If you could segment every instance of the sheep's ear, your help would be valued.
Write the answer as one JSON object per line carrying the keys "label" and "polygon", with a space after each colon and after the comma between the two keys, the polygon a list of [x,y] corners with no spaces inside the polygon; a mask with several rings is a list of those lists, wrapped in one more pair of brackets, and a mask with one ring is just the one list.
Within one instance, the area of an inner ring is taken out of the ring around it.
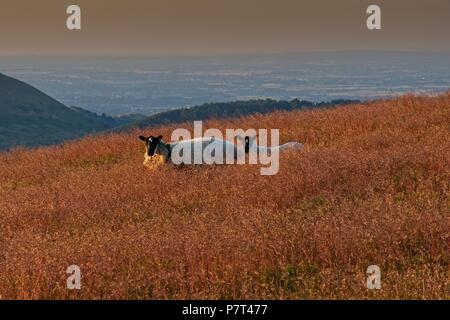
{"label": "sheep's ear", "polygon": [[147,138],[143,136],[139,136],[139,139],[143,141],[146,141],[147,139]]}
{"label": "sheep's ear", "polygon": [[160,135],[159,134],[158,139],[162,139],[163,137],[164,136]]}

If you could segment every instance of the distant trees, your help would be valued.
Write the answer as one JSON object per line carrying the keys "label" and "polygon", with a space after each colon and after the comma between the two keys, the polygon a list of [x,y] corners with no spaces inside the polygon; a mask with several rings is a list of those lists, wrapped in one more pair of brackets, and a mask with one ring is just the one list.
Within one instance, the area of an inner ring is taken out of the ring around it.
{"label": "distant trees", "polygon": [[212,118],[221,118],[238,117],[256,113],[268,113],[276,111],[291,110],[306,108],[312,108],[355,103],[359,103],[359,100],[334,100],[330,102],[325,102],[315,103],[310,101],[302,100],[296,98],[289,101],[283,100],[263,99],[243,101],[212,103],[206,103],[202,105],[186,108],[172,110],[156,114],[143,119],[129,125],[125,128],[136,127],[142,128],[154,125],[172,123],[184,122],[198,120],[204,120]]}

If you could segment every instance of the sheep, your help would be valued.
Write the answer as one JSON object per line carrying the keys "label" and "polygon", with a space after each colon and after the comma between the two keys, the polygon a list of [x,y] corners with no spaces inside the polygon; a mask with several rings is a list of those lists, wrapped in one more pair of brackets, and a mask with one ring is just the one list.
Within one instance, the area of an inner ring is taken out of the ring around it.
{"label": "sheep", "polygon": [[261,175],[273,175],[277,173],[279,169],[279,151],[290,149],[300,149],[303,145],[297,142],[291,142],[281,145],[273,147],[258,146],[256,142],[256,137],[245,136],[244,138],[237,136],[241,142],[241,148],[229,141],[213,137],[204,137],[179,141],[178,142],[166,143],[161,136],[156,137],[152,136],[146,137],[140,135],[139,139],[145,142],[146,149],[145,156],[144,165],[152,169],[161,164],[166,163],[170,163],[175,165],[194,164],[235,164],[237,159],[238,164],[246,164],[246,154],[249,154],[248,160],[250,164],[257,164],[268,165],[268,167],[260,167]]}
{"label": "sheep", "polygon": [[[257,138],[257,134],[256,136],[249,137],[251,136],[245,136],[244,138],[245,150],[246,153],[254,152],[258,153],[256,154],[263,153],[269,155],[273,152],[278,152],[286,150],[291,149],[297,150],[303,148],[303,144],[298,142],[288,142],[284,144],[277,146],[270,147],[262,146],[261,146],[256,143]],[[238,137],[241,139],[242,141],[242,137]]]}
{"label": "sheep", "polygon": [[[166,143],[161,135],[157,137],[151,136],[147,137],[139,136],[139,139],[145,142],[146,150],[144,157],[144,165],[151,168],[163,163],[169,163],[177,165],[184,164],[219,164],[228,163],[232,160],[242,159],[245,155],[244,147],[240,148],[230,141],[220,139],[213,137],[204,137],[169,143]],[[190,154],[185,154],[186,150],[190,150]],[[218,150],[223,154],[216,154]]]}

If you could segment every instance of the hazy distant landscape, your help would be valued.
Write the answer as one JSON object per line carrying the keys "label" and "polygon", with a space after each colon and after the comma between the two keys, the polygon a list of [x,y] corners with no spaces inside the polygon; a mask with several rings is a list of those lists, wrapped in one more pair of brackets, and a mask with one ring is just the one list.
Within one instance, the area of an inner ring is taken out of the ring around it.
{"label": "hazy distant landscape", "polygon": [[446,92],[450,86],[450,54],[418,53],[349,52],[345,53],[315,53],[264,55],[191,56],[3,56],[0,60],[1,72],[32,85],[68,106],[76,106],[102,114],[117,115],[132,113],[152,114],[171,109],[202,104],[206,102],[219,102],[265,98],[289,100],[295,98],[316,102],[337,99],[371,99],[396,95],[408,92],[423,94]]}

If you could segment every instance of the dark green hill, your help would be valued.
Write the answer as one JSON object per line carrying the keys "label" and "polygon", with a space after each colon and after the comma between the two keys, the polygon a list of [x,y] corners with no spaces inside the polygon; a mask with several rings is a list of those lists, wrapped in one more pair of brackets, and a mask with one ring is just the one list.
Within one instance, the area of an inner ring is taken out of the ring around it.
{"label": "dark green hill", "polygon": [[332,106],[355,103],[359,103],[359,100],[334,100],[330,102],[326,102],[314,103],[309,101],[294,99],[290,101],[266,99],[258,100],[239,101],[220,103],[208,103],[201,105],[188,108],[177,109],[164,112],[153,115],[146,118],[119,128],[115,129],[117,131],[125,131],[135,127],[140,128],[171,123],[179,123],[197,120],[204,120],[214,118],[225,118],[238,117],[258,113],[264,114],[276,111],[291,110]]}
{"label": "dark green hill", "polygon": [[54,144],[70,139],[78,138],[86,134],[106,130],[136,120],[136,117],[115,118],[103,116],[78,108],[69,108],[61,103],[35,88],[19,80],[0,74],[0,151],[16,146],[32,146]]}

